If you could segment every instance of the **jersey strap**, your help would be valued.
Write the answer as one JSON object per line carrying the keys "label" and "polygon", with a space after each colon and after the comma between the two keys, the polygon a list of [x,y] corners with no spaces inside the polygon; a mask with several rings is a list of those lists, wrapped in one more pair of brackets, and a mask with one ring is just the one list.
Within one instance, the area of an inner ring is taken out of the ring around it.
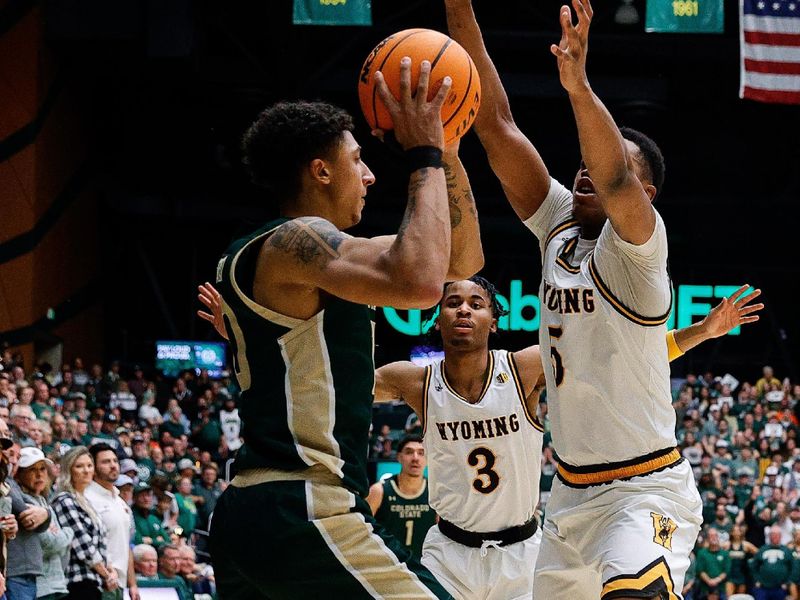
{"label": "jersey strap", "polygon": [[581,488],[608,483],[615,480],[625,480],[637,476],[644,476],[676,465],[684,460],[677,448],[672,447],[664,449],[627,461],[584,466],[572,466],[563,462],[559,462],[557,472],[559,479],[568,486]]}

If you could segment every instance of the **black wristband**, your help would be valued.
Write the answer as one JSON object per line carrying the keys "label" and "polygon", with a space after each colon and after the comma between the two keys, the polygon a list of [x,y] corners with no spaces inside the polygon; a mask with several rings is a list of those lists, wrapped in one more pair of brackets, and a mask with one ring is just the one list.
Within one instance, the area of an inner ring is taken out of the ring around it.
{"label": "black wristband", "polygon": [[415,171],[424,168],[442,168],[442,161],[443,151],[435,146],[418,146],[405,150],[405,158],[409,171],[413,173]]}

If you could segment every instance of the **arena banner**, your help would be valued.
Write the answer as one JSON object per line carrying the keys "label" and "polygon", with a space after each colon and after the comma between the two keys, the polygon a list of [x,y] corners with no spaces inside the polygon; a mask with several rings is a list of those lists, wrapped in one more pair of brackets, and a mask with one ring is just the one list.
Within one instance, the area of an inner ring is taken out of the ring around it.
{"label": "arena banner", "polygon": [[724,25],[724,15],[723,0],[647,0],[645,31],[650,32],[683,33],[722,33]]}
{"label": "arena banner", "polygon": [[293,23],[297,25],[349,25],[368,26],[372,25],[371,10],[371,0],[294,0]]}

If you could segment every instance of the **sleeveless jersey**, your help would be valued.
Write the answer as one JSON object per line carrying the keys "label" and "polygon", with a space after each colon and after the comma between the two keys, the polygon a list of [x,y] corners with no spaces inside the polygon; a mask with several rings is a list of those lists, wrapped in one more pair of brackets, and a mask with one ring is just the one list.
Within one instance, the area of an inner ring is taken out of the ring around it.
{"label": "sleeveless jersey", "polygon": [[512,354],[504,350],[494,350],[489,352],[489,369],[481,398],[473,405],[457,393],[447,380],[444,370],[444,361],[437,361],[427,367],[424,403],[424,444],[427,458],[431,505],[439,516],[465,530],[480,533],[497,531],[524,524],[533,517],[538,501],[543,430],[536,417],[528,412]]}
{"label": "sleeveless jersey", "polygon": [[265,239],[287,219],[278,219],[232,244],[217,265],[216,283],[222,297],[225,326],[232,349],[234,371],[241,390],[240,413],[244,443],[236,456],[236,470],[268,467],[286,470],[297,470],[319,465],[341,478],[345,486],[363,496],[368,490],[366,467],[369,427],[371,421],[374,379],[374,308],[349,302],[332,296],[326,296],[323,310],[307,320],[292,318],[263,307],[254,301],[253,286],[257,257]]}
{"label": "sleeveless jersey", "polygon": [[422,555],[422,546],[427,532],[436,522],[436,512],[429,506],[428,495],[428,483],[425,479],[421,492],[416,497],[406,496],[400,491],[396,475],[383,481],[383,497],[381,505],[375,515],[375,519],[403,544],[419,559]]}
{"label": "sleeveless jersey", "polygon": [[572,216],[572,194],[553,179],[547,199],[526,224],[539,239],[543,262],[540,292],[540,344],[546,380],[548,405],[554,446],[560,460],[570,465],[583,466],[632,460],[676,445],[674,412],[671,399],[665,325],[671,304],[671,286],[667,270],[667,248],[664,224],[657,212],[654,235],[643,246],[635,246],[620,239],[607,221],[597,241],[579,238],[579,224]]}

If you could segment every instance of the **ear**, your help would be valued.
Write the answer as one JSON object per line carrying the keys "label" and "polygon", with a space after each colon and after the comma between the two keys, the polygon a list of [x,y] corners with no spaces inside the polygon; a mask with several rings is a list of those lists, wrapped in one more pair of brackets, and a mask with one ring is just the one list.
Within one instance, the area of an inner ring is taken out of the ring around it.
{"label": "ear", "polygon": [[309,164],[309,172],[314,180],[325,185],[330,184],[331,178],[330,169],[324,160],[318,158],[313,160]]}
{"label": "ear", "polygon": [[646,184],[644,187],[645,191],[649,198],[652,204],[657,192],[657,189],[651,184]]}
{"label": "ear", "polygon": [[493,318],[491,328],[490,326],[490,331],[491,333],[495,333],[497,332],[498,324],[498,320],[495,318]]}

